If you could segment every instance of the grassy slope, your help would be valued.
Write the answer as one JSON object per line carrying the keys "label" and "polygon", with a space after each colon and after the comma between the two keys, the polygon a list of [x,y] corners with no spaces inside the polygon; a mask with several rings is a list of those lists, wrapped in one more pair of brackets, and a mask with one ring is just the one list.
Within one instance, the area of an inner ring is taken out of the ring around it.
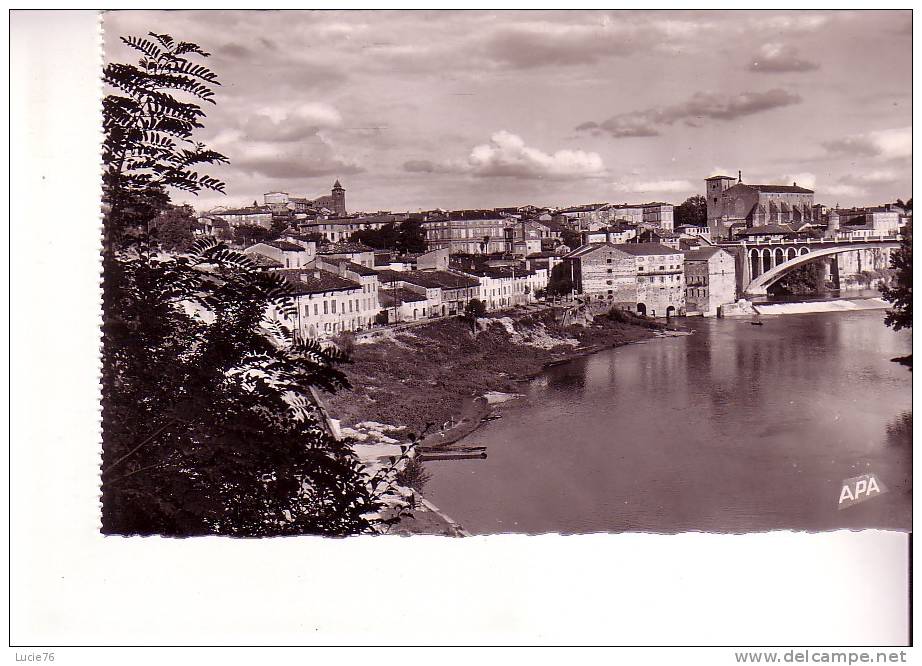
{"label": "grassy slope", "polygon": [[[411,431],[420,433],[429,421],[440,424],[459,413],[464,398],[492,390],[516,392],[519,382],[538,374],[547,362],[574,355],[573,347],[564,344],[549,350],[511,342],[508,334],[499,324],[472,336],[469,322],[456,318],[413,329],[410,333],[399,333],[395,339],[371,344],[356,344],[352,352],[353,363],[342,367],[354,388],[326,397],[331,414],[347,425],[366,420],[408,426]],[[526,330],[540,321],[554,337],[576,338],[592,351],[650,337],[652,333],[648,325],[614,321],[601,316],[592,327],[571,326],[565,328],[556,324],[550,311],[519,319],[516,330]]]}

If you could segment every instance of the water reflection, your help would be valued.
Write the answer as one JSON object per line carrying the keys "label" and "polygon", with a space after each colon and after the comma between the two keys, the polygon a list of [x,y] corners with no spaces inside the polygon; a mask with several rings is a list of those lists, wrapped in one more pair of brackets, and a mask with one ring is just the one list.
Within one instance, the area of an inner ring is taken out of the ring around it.
{"label": "water reflection", "polygon": [[[696,320],[694,335],[619,348],[553,368],[529,387],[526,402],[472,435],[470,443],[490,447],[487,461],[454,461],[430,465],[433,475],[426,492],[434,501],[473,532],[573,532],[638,530],[669,532],[689,530],[736,531],[876,526],[909,529],[911,446],[891,444],[911,437],[910,372],[888,360],[909,350],[910,337],[883,327],[879,311],[770,317],[761,328],[730,320]],[[841,512],[836,505],[842,479],[873,470],[893,492]]]}

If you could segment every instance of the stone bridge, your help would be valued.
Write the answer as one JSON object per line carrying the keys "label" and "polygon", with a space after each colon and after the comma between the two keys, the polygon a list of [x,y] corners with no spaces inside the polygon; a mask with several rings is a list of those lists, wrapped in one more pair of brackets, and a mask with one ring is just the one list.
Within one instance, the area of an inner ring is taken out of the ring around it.
{"label": "stone bridge", "polygon": [[873,248],[896,248],[899,244],[899,236],[889,236],[847,240],[819,239],[808,239],[796,241],[772,241],[751,243],[743,242],[718,243],[718,245],[736,256],[737,270],[737,288],[739,293],[745,295],[765,295],[770,286],[792,271],[808,263],[832,258],[842,253]]}

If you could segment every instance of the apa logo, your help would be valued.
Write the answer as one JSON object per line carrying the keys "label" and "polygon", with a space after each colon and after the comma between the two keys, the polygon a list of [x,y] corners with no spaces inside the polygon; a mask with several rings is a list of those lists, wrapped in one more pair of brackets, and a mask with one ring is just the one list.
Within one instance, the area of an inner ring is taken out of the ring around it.
{"label": "apa logo", "polygon": [[881,481],[873,474],[866,474],[846,479],[843,483],[840,493],[838,504],[839,509],[843,509],[864,501],[888,491]]}

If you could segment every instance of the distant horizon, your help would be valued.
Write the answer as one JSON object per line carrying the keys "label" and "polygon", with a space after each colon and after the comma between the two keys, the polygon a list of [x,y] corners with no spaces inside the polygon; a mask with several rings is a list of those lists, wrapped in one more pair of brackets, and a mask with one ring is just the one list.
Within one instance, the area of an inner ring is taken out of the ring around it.
{"label": "distant horizon", "polygon": [[205,191],[199,198],[178,192],[173,198],[202,210],[219,205],[240,206],[276,189],[311,198],[326,194],[335,178],[345,185],[349,211],[495,208],[517,201],[559,206],[598,201],[667,201],[675,205],[704,192],[704,179],[714,173],[744,174],[744,182],[801,185],[815,191],[818,202],[831,206],[875,205],[911,196],[911,11],[478,11],[434,11],[117,11],[104,14],[106,60],[134,62],[137,54],[119,43],[118,36],[163,32],[200,45],[213,55],[203,61],[222,82],[195,138],[228,156],[231,163],[202,170],[227,183],[227,196]]}

